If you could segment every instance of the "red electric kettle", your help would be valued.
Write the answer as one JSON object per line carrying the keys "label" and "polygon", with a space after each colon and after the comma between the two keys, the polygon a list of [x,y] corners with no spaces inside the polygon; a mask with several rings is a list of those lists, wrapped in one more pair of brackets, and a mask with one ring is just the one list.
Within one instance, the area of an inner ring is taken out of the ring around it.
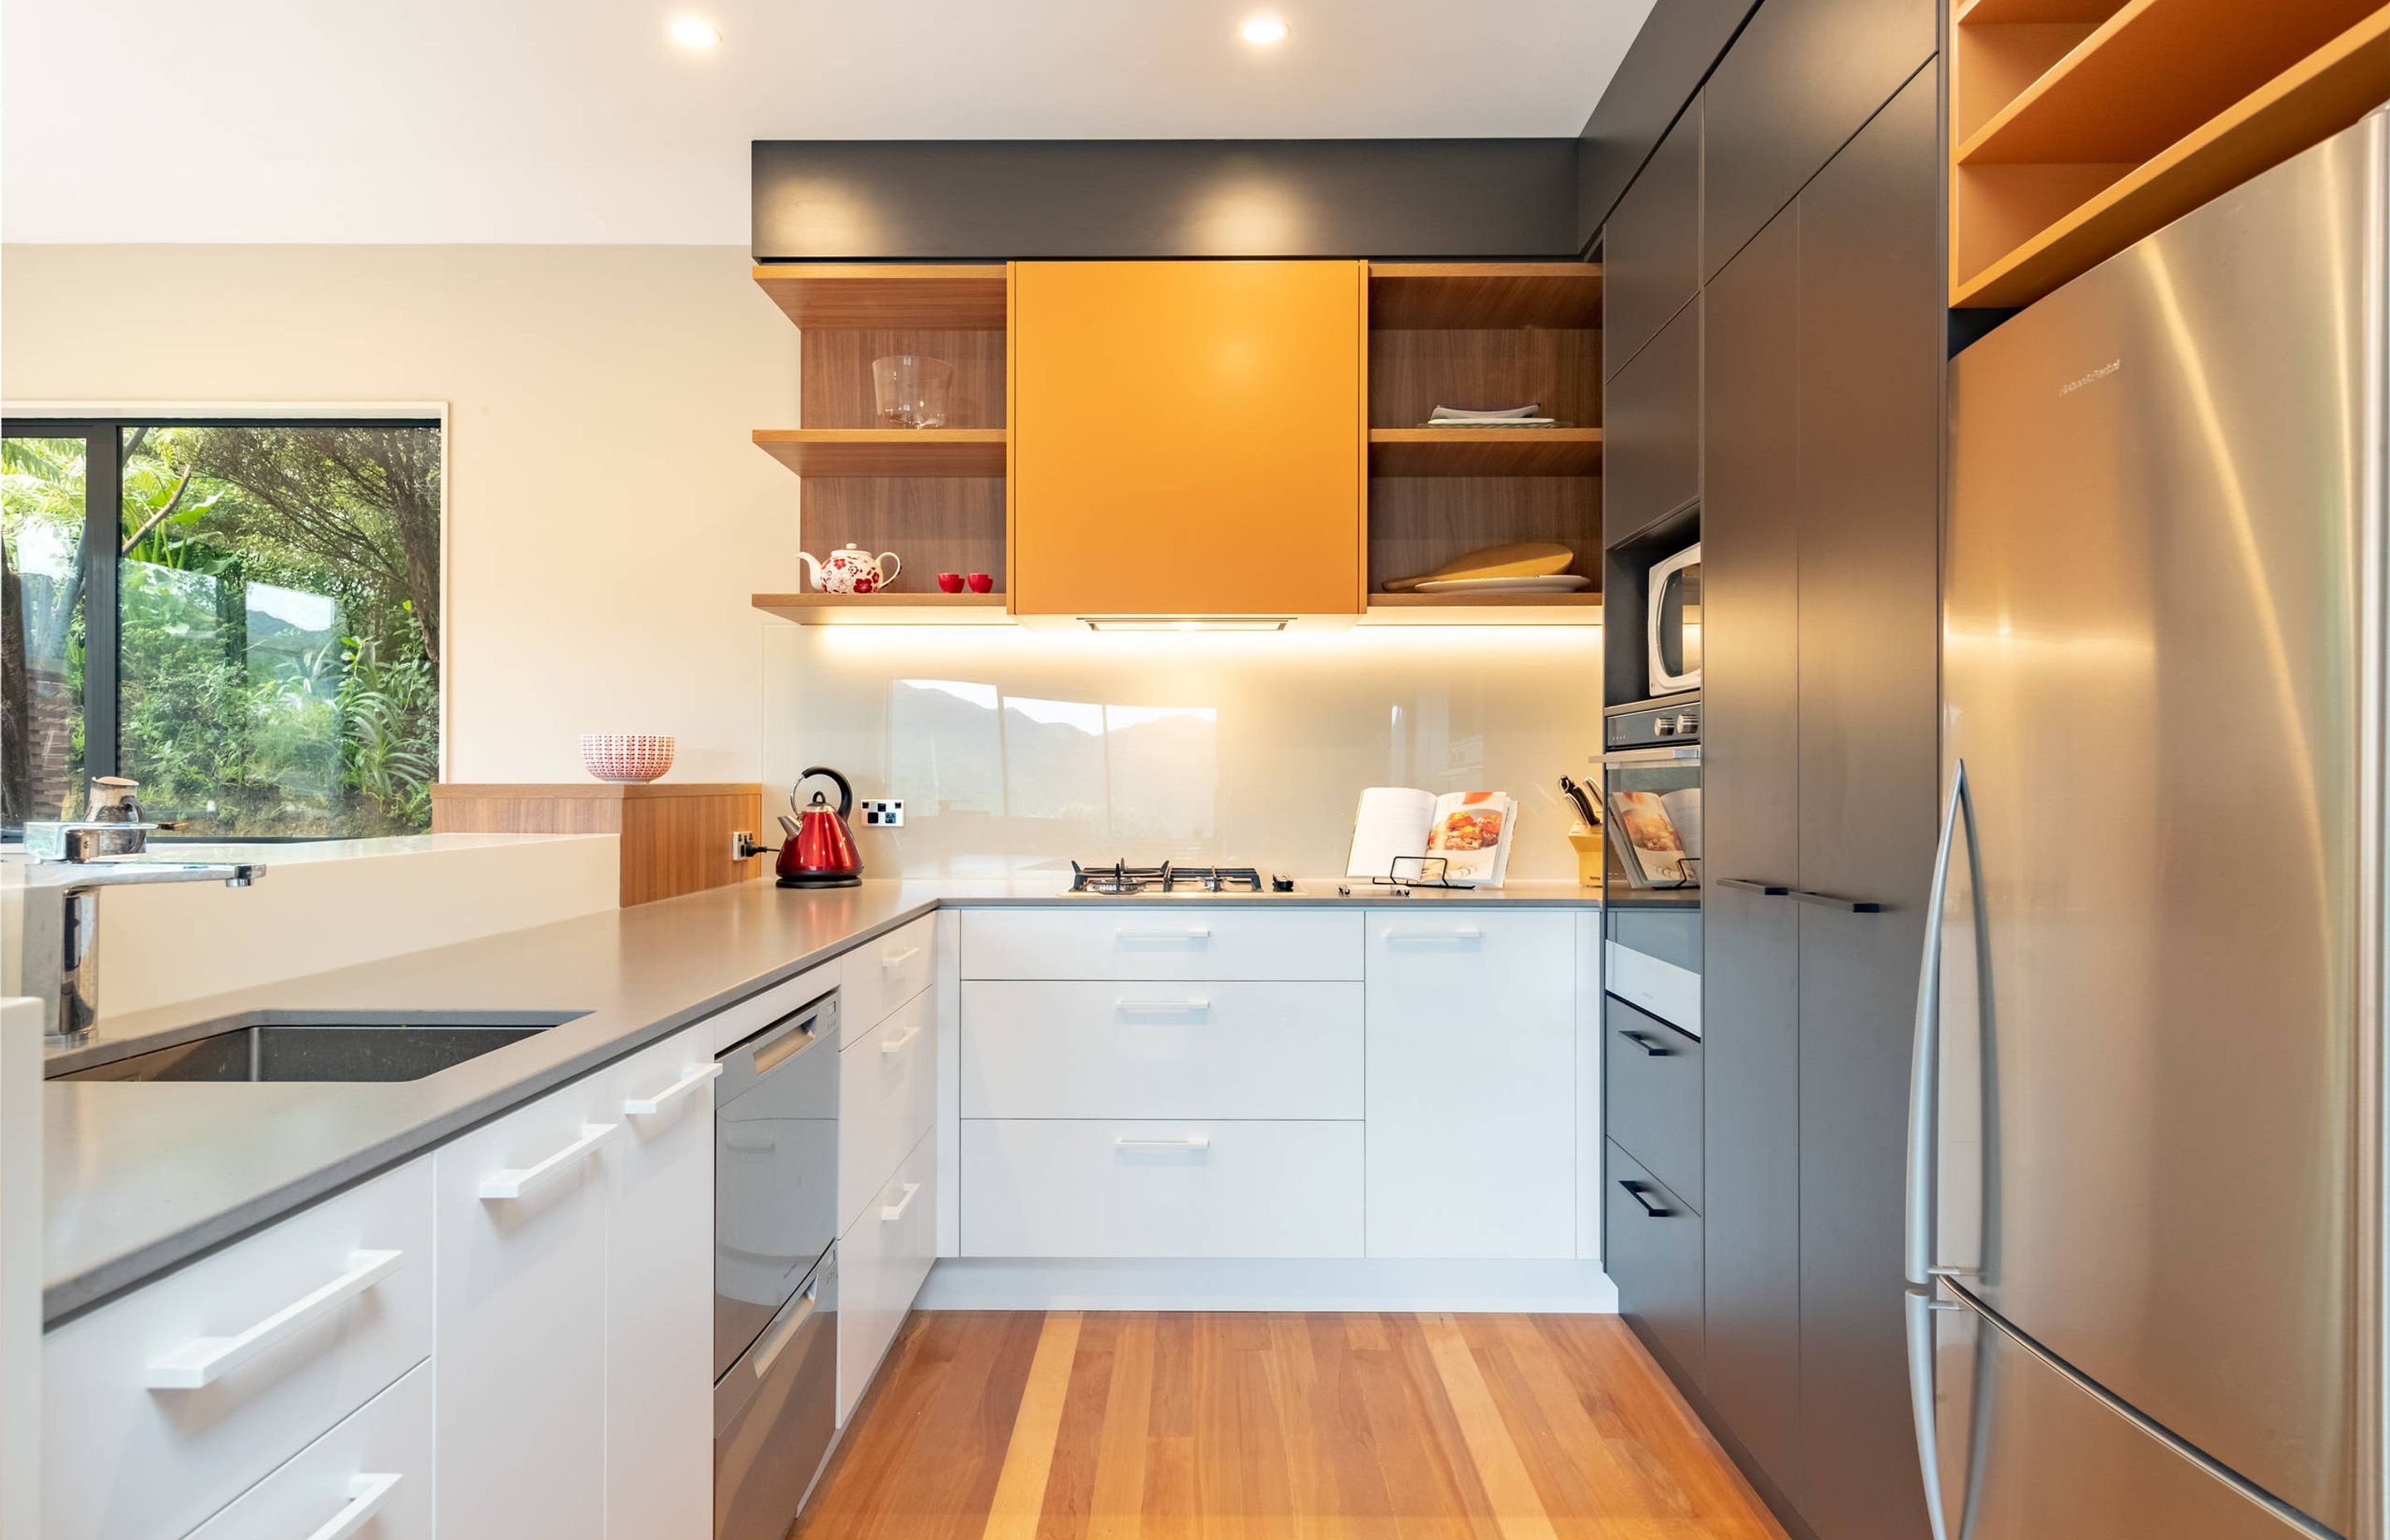
{"label": "red electric kettle", "polygon": [[[846,820],[854,802],[851,785],[842,774],[824,765],[806,768],[791,790],[790,802],[799,817],[776,859],[777,885],[787,888],[837,888],[861,885],[862,862]],[[840,791],[836,808],[830,808],[824,794],[816,789],[809,803],[800,804],[796,797],[805,779],[825,776]]]}

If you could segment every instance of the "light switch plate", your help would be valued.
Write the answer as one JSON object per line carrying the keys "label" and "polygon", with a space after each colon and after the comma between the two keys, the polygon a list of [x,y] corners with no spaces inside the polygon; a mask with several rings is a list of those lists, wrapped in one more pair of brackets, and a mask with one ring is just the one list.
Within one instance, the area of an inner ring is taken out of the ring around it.
{"label": "light switch plate", "polygon": [[859,802],[865,827],[887,828],[902,827],[904,823],[904,802],[900,799],[864,799]]}

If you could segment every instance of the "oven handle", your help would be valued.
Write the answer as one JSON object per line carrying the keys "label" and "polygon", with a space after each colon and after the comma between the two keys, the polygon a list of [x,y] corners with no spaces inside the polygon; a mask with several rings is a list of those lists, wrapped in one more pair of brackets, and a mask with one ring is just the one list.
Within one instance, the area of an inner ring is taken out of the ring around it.
{"label": "oven handle", "polygon": [[1667,765],[1698,765],[1701,761],[1702,751],[1698,745],[1677,747],[1659,747],[1608,751],[1599,757],[1601,764],[1629,766],[1651,764]]}

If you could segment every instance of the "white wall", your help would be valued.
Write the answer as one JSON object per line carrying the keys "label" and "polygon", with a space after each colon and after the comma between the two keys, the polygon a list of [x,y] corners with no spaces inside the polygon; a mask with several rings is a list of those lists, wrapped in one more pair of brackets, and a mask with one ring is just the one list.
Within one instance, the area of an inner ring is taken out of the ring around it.
{"label": "white wall", "polygon": [[797,481],[748,442],[753,428],[796,425],[798,335],[751,280],[746,250],[736,247],[11,246],[0,249],[0,394],[14,411],[32,404],[447,402],[450,405],[446,638],[448,777],[501,782],[580,779],[575,739],[584,731],[669,732],[679,739],[675,779],[752,781],[760,774],[759,618],[746,601],[756,589],[796,587]]}

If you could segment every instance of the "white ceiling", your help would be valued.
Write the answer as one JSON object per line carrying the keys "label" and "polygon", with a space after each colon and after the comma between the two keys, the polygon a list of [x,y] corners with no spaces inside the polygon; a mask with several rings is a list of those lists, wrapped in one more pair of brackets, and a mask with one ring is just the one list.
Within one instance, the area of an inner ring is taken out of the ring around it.
{"label": "white ceiling", "polygon": [[[749,148],[752,138],[1271,137],[1573,135],[1582,126],[1653,0],[0,0],[0,235],[12,241],[747,243]],[[666,41],[668,19],[702,15],[725,34],[719,48],[694,54]],[[1239,41],[1237,24],[1264,10],[1285,19],[1291,35],[1269,51]]]}

